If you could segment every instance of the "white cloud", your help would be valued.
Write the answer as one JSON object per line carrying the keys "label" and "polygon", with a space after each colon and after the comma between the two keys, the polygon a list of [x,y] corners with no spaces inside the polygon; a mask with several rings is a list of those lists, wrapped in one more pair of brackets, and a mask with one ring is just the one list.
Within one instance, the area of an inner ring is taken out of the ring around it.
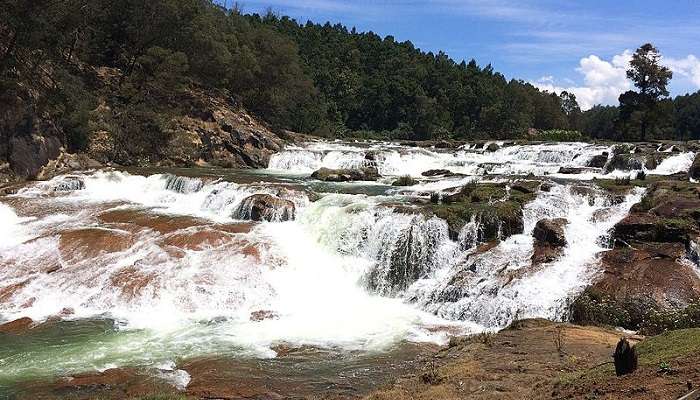
{"label": "white cloud", "polygon": [[668,58],[663,58],[662,62],[670,68],[675,74],[680,75],[688,79],[696,86],[700,89],[700,59],[693,55],[689,55],[685,58],[680,59]]}
{"label": "white cloud", "polygon": [[621,54],[614,56],[611,61],[606,61],[595,55],[591,55],[581,59],[577,71],[583,75],[584,86],[573,85],[565,87],[555,85],[551,76],[544,80],[540,79],[535,85],[541,89],[553,92],[567,91],[575,94],[581,108],[585,110],[590,108],[597,104],[615,104],[620,94],[631,88],[631,83],[626,77],[626,69],[632,54],[628,49]]}
{"label": "white cloud", "polygon": [[[600,104],[612,105],[617,104],[619,95],[632,88],[632,83],[626,77],[626,71],[632,56],[632,51],[626,49],[623,53],[613,56],[609,62],[595,55],[590,55],[581,59],[577,70],[583,77],[583,85],[556,85],[551,76],[544,77],[532,84],[543,90],[559,93],[563,91],[567,91],[575,94],[580,106],[584,110],[589,109],[595,105]],[[689,55],[685,58],[680,59],[668,58],[663,58],[661,63],[667,66],[675,73],[688,79],[700,89],[700,59],[693,55]]]}

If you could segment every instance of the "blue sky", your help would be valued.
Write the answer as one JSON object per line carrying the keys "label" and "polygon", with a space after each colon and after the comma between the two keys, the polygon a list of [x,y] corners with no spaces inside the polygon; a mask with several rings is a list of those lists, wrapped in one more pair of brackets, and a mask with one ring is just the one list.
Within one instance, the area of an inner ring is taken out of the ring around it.
{"label": "blue sky", "polygon": [[444,51],[457,60],[475,58],[480,65],[491,63],[495,69],[508,77],[530,81],[547,90],[573,90],[585,108],[598,103],[614,103],[619,93],[630,87],[623,73],[630,53],[644,42],[653,42],[664,56],[664,62],[675,72],[671,87],[673,95],[700,90],[700,0],[581,1],[518,0],[359,0],[353,1],[331,0],[243,0],[238,3],[245,12],[263,12],[268,9],[304,22],[309,19],[315,22],[339,22],[362,31],[373,31],[381,35],[392,35],[399,40],[409,40],[425,51]]}

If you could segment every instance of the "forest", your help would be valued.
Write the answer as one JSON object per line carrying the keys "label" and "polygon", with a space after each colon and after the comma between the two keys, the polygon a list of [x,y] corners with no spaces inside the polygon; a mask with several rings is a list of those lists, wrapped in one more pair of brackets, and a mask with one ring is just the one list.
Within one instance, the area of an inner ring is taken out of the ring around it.
{"label": "forest", "polygon": [[[217,91],[250,110],[278,130],[288,130],[326,137],[362,137],[418,140],[447,139],[531,138],[541,131],[547,138],[632,140],[649,139],[697,139],[700,135],[700,92],[670,99],[665,89],[651,97],[621,96],[621,106],[598,106],[582,113],[573,93],[547,93],[522,80],[508,79],[489,65],[480,65],[474,60],[457,62],[444,53],[423,52],[410,43],[340,25],[304,23],[272,13],[247,15],[235,7],[227,10],[210,0],[3,0],[0,9],[0,104],[6,104],[11,98],[32,96],[37,111],[51,116],[60,125],[72,150],[80,150],[95,129],[107,129],[121,136],[125,145],[135,144],[154,151],[167,139],[167,125],[172,116],[184,112],[181,96],[192,88]],[[93,111],[99,107],[111,109],[109,117],[96,120]],[[105,78],[115,84],[104,85]]]}

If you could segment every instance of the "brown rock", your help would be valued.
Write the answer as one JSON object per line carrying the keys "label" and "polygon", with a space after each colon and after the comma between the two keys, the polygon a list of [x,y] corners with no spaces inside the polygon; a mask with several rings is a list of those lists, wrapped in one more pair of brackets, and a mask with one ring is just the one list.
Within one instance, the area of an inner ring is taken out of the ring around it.
{"label": "brown rock", "polygon": [[312,173],[311,178],[329,182],[369,181],[376,181],[380,176],[376,168],[372,167],[364,167],[366,168],[352,169],[336,169],[322,168]]}
{"label": "brown rock", "polygon": [[250,316],[250,320],[253,321],[257,322],[269,319],[275,319],[279,318],[278,314],[273,311],[267,310],[260,310],[252,312],[251,312]]}
{"label": "brown rock", "polygon": [[238,219],[257,221],[280,222],[292,220],[295,218],[295,204],[291,201],[267,194],[255,194],[243,200],[232,216],[233,218]]}
{"label": "brown rock", "polygon": [[568,224],[568,220],[561,218],[556,219],[543,219],[538,221],[533,231],[533,235],[537,244],[544,244],[556,247],[561,247],[566,246],[567,242],[564,230],[564,226]]}
{"label": "brown rock", "polygon": [[5,323],[0,325],[0,333],[17,335],[25,333],[31,328],[34,323],[33,319],[26,317],[24,317],[19,319]]}

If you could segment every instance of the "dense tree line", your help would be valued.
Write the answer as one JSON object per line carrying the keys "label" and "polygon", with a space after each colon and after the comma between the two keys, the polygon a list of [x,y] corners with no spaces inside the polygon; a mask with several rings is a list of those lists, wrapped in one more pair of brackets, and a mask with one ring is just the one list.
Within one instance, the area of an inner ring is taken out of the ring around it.
{"label": "dense tree line", "polygon": [[0,6],[0,105],[18,98],[32,96],[38,112],[52,116],[59,124],[71,149],[83,149],[91,132],[105,129],[117,135],[117,146],[126,158],[141,154],[145,157],[157,156],[170,132],[168,125],[173,116],[186,114],[191,107],[187,95],[193,88],[215,91],[248,108],[274,127],[332,137],[363,134],[406,139],[525,137],[532,128],[539,130],[580,130],[594,138],[627,139],[641,137],[637,121],[644,120],[650,137],[694,138],[698,135],[699,103],[698,93],[669,100],[662,92],[628,95],[631,104],[653,104],[653,115],[635,106],[624,107],[596,107],[582,114],[574,95],[545,93],[525,81],[509,80],[489,66],[480,66],[473,60],[456,62],[443,53],[424,53],[409,42],[399,42],[390,36],[383,38],[371,32],[363,33],[338,25],[301,24],[287,17],[246,15],[235,9],[227,11],[210,0],[2,0]]}
{"label": "dense tree line", "polygon": [[422,52],[410,42],[399,42],[390,36],[383,38],[371,32],[361,33],[340,25],[306,23],[302,25],[292,19],[269,14],[263,17],[255,15],[248,17],[255,24],[273,27],[298,43],[301,55],[316,86],[322,95],[326,109],[325,121],[316,131],[329,135],[341,135],[349,131],[381,131],[394,136],[417,139],[448,137],[466,138],[475,137],[512,137],[526,134],[529,128],[542,129],[574,129],[581,112],[573,95],[565,94],[561,96],[540,91],[529,83],[516,80],[508,80],[489,65],[481,68],[474,60],[457,63],[442,52],[436,54]]}
{"label": "dense tree line", "polygon": [[[657,119],[645,134],[645,139],[688,140],[700,140],[700,91],[695,93],[678,96],[672,99],[661,100],[658,105],[660,110]],[[620,118],[620,106],[596,106],[583,113],[581,128],[583,134],[594,139],[604,139],[622,141],[626,141],[642,140],[641,124],[638,116],[631,116],[629,121]]]}

